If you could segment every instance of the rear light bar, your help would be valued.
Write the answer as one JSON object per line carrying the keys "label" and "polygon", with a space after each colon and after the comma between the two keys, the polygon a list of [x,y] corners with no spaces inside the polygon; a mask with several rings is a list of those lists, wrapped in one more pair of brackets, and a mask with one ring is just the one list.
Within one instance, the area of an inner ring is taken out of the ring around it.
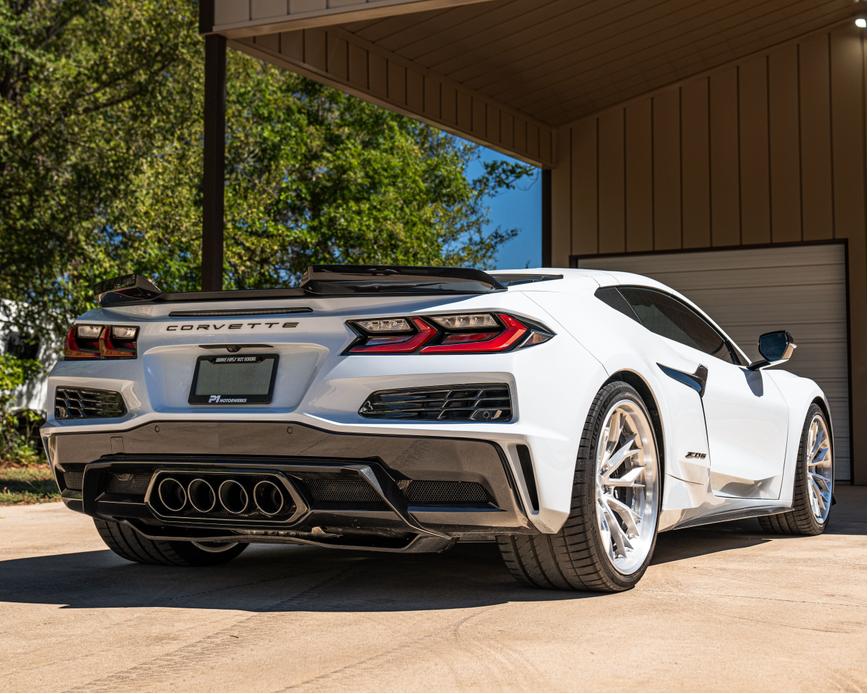
{"label": "rear light bar", "polygon": [[401,318],[382,318],[366,320],[348,321],[348,325],[358,336],[343,354],[477,354],[506,352],[542,343],[552,338],[554,333],[540,324],[505,313],[497,312]]}
{"label": "rear light bar", "polygon": [[70,327],[64,342],[64,358],[68,360],[107,359],[135,359],[137,355],[137,345],[138,327],[115,325],[77,324]]}

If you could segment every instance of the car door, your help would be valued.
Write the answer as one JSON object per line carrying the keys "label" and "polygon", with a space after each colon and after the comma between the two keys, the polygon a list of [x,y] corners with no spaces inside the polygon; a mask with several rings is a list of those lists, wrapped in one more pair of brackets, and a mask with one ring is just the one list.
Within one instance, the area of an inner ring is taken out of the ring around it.
{"label": "car door", "polygon": [[[788,421],[786,401],[770,377],[761,371],[750,370],[730,341],[699,311],[672,294],[651,287],[625,286],[620,290],[643,325],[670,342],[671,346],[696,369],[688,374],[701,383],[701,395],[707,429],[712,492],[721,496],[760,498],[778,498],[780,491],[785,459]],[[661,363],[663,369],[669,368],[685,374],[685,369]]]}

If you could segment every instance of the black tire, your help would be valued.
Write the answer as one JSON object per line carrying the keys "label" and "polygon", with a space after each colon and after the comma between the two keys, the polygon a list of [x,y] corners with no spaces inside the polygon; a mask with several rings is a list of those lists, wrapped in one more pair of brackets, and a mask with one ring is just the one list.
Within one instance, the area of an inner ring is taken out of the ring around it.
{"label": "black tire", "polygon": [[[815,416],[820,415],[826,423],[826,428],[830,430],[829,423],[822,409],[815,402],[809,409],[804,422],[798,453],[794,478],[793,503],[792,510],[781,514],[759,517],[758,521],[763,531],[767,533],[810,536],[822,534],[827,527],[831,513],[827,514],[825,521],[821,523],[817,521],[811,508],[807,482],[808,469],[807,458],[808,430]],[[834,485],[834,466],[832,470],[832,484]],[[834,450],[832,450],[832,461],[834,465]]]}
{"label": "black tire", "polygon": [[[581,438],[572,490],[571,513],[561,530],[554,534],[500,536],[498,540],[499,550],[510,572],[518,581],[538,588],[603,592],[619,592],[633,588],[644,573],[653,555],[656,538],[656,527],[649,553],[643,564],[633,574],[625,575],[616,570],[607,557],[597,526],[596,495],[596,447],[606,414],[613,403],[626,397],[639,404],[649,421],[653,422],[639,393],[628,383],[617,381],[605,385],[594,398]],[[658,486],[662,475],[655,435],[655,448],[658,453]]]}
{"label": "black tire", "polygon": [[95,526],[106,545],[115,553],[126,560],[139,563],[175,566],[209,566],[226,563],[239,555],[248,546],[243,543],[237,543],[225,549],[212,551],[206,550],[189,541],[157,541],[146,538],[129,525],[109,520],[94,519]]}

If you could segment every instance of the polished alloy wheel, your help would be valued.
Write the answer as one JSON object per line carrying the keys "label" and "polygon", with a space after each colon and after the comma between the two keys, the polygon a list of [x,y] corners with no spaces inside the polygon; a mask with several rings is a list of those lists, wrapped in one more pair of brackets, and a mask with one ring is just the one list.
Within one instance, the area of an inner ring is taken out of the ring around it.
{"label": "polished alloy wheel", "polygon": [[629,575],[641,567],[652,548],[656,531],[659,493],[658,462],[653,430],[644,408],[632,399],[622,399],[612,405],[606,415],[597,446],[596,477],[596,499],[597,523],[603,547],[612,566],[621,574]]}
{"label": "polished alloy wheel", "polygon": [[816,521],[821,524],[825,522],[831,508],[833,481],[833,467],[829,431],[824,416],[816,414],[809,425],[806,446],[808,495],[812,512]]}

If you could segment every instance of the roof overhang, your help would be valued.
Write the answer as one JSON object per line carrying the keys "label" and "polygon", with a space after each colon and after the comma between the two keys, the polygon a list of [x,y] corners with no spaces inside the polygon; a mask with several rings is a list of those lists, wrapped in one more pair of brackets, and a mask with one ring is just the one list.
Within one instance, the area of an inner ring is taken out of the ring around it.
{"label": "roof overhang", "polygon": [[865,13],[865,3],[852,0],[633,0],[397,0],[212,0],[203,0],[203,32],[225,35],[235,48],[545,168],[556,165],[558,129],[578,119],[797,38]]}

